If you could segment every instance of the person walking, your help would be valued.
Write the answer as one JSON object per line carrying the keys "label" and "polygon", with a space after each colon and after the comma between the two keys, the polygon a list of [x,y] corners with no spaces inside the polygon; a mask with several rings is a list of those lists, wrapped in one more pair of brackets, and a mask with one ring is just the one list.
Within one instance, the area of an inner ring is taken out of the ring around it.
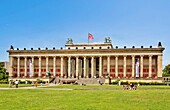
{"label": "person walking", "polygon": [[18,88],[18,80],[15,81],[16,88]]}
{"label": "person walking", "polygon": [[10,80],[9,83],[9,88],[12,88],[12,80]]}
{"label": "person walking", "polygon": [[36,80],[35,85],[36,88],[38,86],[38,82]]}

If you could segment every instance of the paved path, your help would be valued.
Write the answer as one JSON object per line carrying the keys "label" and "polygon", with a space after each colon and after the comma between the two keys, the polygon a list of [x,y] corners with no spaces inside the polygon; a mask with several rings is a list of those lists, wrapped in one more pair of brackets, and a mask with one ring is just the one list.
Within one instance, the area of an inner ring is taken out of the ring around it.
{"label": "paved path", "polygon": [[21,87],[17,88],[0,88],[0,90],[11,90],[24,89],[33,89],[46,90],[72,90],[74,89],[64,88],[50,88],[36,87]]}
{"label": "paved path", "polygon": [[66,88],[43,88],[45,87],[56,86],[58,85],[51,84],[44,86],[40,86],[36,87],[34,86],[26,87],[22,87],[14,88],[16,87],[10,88],[0,88],[0,90],[11,90],[24,89],[34,89],[47,90],[72,90],[74,89]]}

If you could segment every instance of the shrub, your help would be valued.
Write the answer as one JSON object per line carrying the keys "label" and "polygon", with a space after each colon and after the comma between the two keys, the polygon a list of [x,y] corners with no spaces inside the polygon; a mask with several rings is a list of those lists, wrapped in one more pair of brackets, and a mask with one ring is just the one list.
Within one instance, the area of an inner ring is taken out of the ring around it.
{"label": "shrub", "polygon": [[8,84],[9,82],[5,80],[1,80],[0,83],[1,84]]}

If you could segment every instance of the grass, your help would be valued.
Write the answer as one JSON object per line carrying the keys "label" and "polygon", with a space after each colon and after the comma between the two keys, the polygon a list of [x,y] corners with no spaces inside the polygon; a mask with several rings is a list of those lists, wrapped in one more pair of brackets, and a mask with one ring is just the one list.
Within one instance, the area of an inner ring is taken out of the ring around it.
{"label": "grass", "polygon": [[[141,86],[140,85],[139,90],[122,90],[122,87],[118,86],[109,86],[105,85],[101,86],[97,86],[92,85],[90,86],[68,85],[59,85],[61,86],[56,86],[50,87],[43,89],[24,89],[4,90],[0,90],[0,95],[1,97],[0,102],[0,106],[1,110],[56,110],[118,110],[116,109],[123,110],[168,110],[170,107],[170,99],[169,101],[170,93],[170,87],[168,86]],[[55,90],[58,88],[71,88],[75,90],[65,90],[67,91],[59,90]]]}
{"label": "grass", "polygon": [[[97,85],[89,85],[85,86],[75,85],[61,85],[57,86],[46,86],[43,88],[68,88],[76,90],[83,89],[98,89],[96,90],[101,89],[110,89],[108,90],[113,89],[113,90],[116,89],[123,89],[123,87],[122,86],[110,85],[101,85],[103,86]],[[149,86],[138,86],[138,89],[170,89],[170,86],[166,86],[162,85],[161,86],[155,85],[151,85]]]}

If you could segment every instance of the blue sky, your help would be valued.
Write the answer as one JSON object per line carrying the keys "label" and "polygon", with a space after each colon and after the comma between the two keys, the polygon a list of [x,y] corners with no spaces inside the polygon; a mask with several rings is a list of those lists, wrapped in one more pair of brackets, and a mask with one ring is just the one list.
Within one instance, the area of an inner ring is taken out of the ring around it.
{"label": "blue sky", "polygon": [[64,46],[68,38],[72,38],[74,43],[87,43],[87,34],[89,33],[93,34],[94,38],[93,42],[104,42],[104,38],[107,36],[111,38],[113,46],[118,46],[123,48],[123,46],[131,47],[134,45],[137,47],[143,46],[148,48],[151,44],[155,48],[159,42],[163,42],[162,43],[165,48],[163,59],[163,64],[164,66],[170,63],[170,50],[169,46],[170,28],[170,0],[0,0],[0,37],[1,41],[0,46],[0,61],[8,61],[8,53],[6,52],[12,44],[16,48],[24,49],[24,47],[28,49],[32,48],[32,47],[37,49],[39,47],[43,48],[47,47],[50,48],[54,47],[59,48]]}

